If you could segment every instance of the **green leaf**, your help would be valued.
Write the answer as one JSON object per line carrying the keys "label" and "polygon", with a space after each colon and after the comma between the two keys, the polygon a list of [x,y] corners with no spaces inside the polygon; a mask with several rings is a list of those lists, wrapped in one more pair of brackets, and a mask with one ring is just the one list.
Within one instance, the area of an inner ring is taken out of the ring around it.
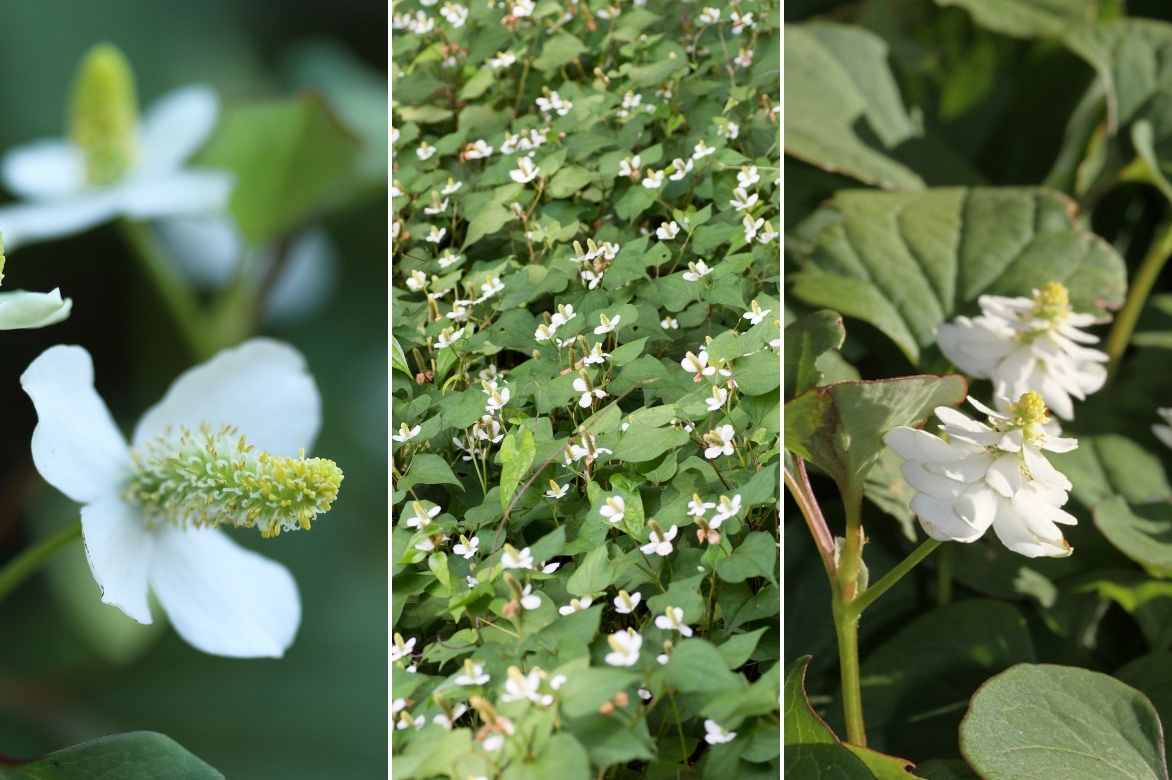
{"label": "green leaf", "polygon": [[[924,184],[916,173],[891,157],[888,151],[919,132],[907,114],[887,62],[887,47],[881,38],[861,28],[822,22],[785,25],[784,46],[787,109],[784,119],[785,153],[829,172],[843,173],[871,185],[892,189],[920,189]],[[878,136],[879,144],[869,144],[858,134],[861,126]]]}
{"label": "green leaf", "polygon": [[535,437],[531,430],[523,429],[520,433],[520,442],[513,433],[508,434],[502,442],[500,453],[502,468],[500,483],[500,502],[502,511],[506,509],[521,481],[527,473],[534,460],[536,453]]}
{"label": "green leaf", "polygon": [[632,727],[618,718],[594,714],[590,716],[570,721],[566,728],[587,748],[592,764],[600,768],[637,761],[648,761],[655,757],[654,744],[647,727],[646,718],[637,719]]}
{"label": "green leaf", "polygon": [[884,447],[882,436],[894,427],[919,424],[939,405],[957,405],[965,399],[966,385],[962,377],[954,375],[940,377],[927,375],[884,380],[842,382],[810,390],[785,404],[784,434],[786,448],[827,472],[842,486],[852,485],[861,490],[865,477]]}
{"label": "green leaf", "polygon": [[451,484],[463,489],[462,483],[458,480],[447,463],[440,456],[429,453],[420,453],[413,457],[409,471],[395,485],[396,491],[406,492],[417,485],[423,485],[432,486],[444,484]]}
{"label": "green leaf", "polygon": [[546,780],[555,777],[561,780],[591,780],[592,775],[588,753],[579,741],[563,731],[551,737],[539,756],[534,761],[520,761],[511,763],[502,776],[504,780]]}
{"label": "green leaf", "polygon": [[1116,672],[1113,677],[1145,694],[1149,698],[1159,714],[1161,723],[1172,723],[1172,653],[1165,650],[1140,657],[1130,662]]}
{"label": "green leaf", "polygon": [[588,170],[579,166],[568,166],[562,168],[554,175],[549,184],[548,191],[553,198],[566,198],[591,183],[593,176]]}
{"label": "green leaf", "polygon": [[755,649],[761,636],[767,629],[763,627],[750,632],[735,635],[717,648],[728,667],[734,670],[746,663]]}
{"label": "green leaf", "polygon": [[946,188],[907,193],[839,191],[831,201],[831,212],[821,214],[816,240],[805,256],[801,270],[791,278],[793,296],[811,305],[829,307],[872,324],[894,341],[914,364],[919,361],[921,349],[934,343],[938,326],[955,315],[972,312],[978,295],[1028,296],[1033,289],[1053,280],[1066,285],[1074,309],[1100,315],[1121,305],[1126,288],[1126,272],[1122,258],[1107,243],[1074,222],[1075,204],[1059,192],[1027,188]]}
{"label": "green leaf", "polygon": [[1151,702],[1138,691],[1102,673],[1079,668],[1050,665],[1020,664],[990,679],[973,698],[960,728],[962,753],[978,775],[987,780],[1020,780],[1027,777],[1066,777],[1090,780],[1168,780],[1161,723]]}
{"label": "green leaf", "polygon": [[410,370],[406,361],[406,357],[401,346],[396,338],[392,336],[391,343],[391,365],[393,370],[398,370],[405,374],[412,379],[414,378]]}
{"label": "green leaf", "polygon": [[1096,526],[1114,547],[1157,577],[1172,577],[1172,504],[1156,503],[1133,508],[1121,497],[1115,495],[1094,507],[1094,521]]}
{"label": "green leaf", "polygon": [[1021,38],[1042,37],[1057,37],[1069,29],[1094,21],[1096,4],[1087,0],[993,0],[936,0],[938,5],[961,7],[970,13],[977,24],[1003,34]]}
{"label": "green leaf", "polygon": [[251,103],[228,112],[200,159],[201,164],[231,171],[237,179],[230,198],[229,208],[245,237],[254,244],[266,243],[295,229],[317,212],[348,195],[348,183],[352,182],[360,149],[357,139],[343,127],[321,99],[311,96],[285,100]]}
{"label": "green leaf", "polygon": [[653,460],[669,450],[689,443],[689,435],[680,428],[656,428],[648,430],[632,424],[614,447],[614,459],[624,462],[638,463]]}
{"label": "green leaf", "polygon": [[738,388],[745,396],[757,396],[774,393],[780,384],[781,379],[780,375],[781,371],[780,357],[773,349],[765,348],[735,362],[734,373]]}
{"label": "green leaf", "polygon": [[600,667],[576,668],[572,667],[563,669],[567,679],[560,692],[562,712],[569,718],[581,717],[597,713],[599,707],[619,692],[625,690],[639,681],[639,675],[623,669]]}
{"label": "green leaf", "polygon": [[99,738],[57,751],[35,761],[10,768],[0,768],[0,777],[15,780],[92,780],[100,777],[121,780],[156,780],[160,778],[182,778],[186,780],[223,780],[224,776],[165,735],[151,732],[133,732]]}
{"label": "green leaf", "polygon": [[614,568],[609,559],[607,547],[604,543],[590,551],[581,562],[566,582],[566,590],[574,596],[585,596],[605,590],[614,580]]}
{"label": "green leaf", "polygon": [[772,534],[758,531],[754,531],[738,543],[731,556],[720,561],[716,568],[718,576],[726,582],[742,582],[751,577],[762,577],[773,583],[778,584],[773,573],[779,559],[779,552],[776,541]]}
{"label": "green leaf", "polygon": [[587,47],[575,36],[563,31],[546,40],[541,54],[533,63],[533,67],[543,71],[551,71],[575,60],[582,54],[588,51]]}
{"label": "green leaf", "polygon": [[784,355],[785,398],[790,398],[822,383],[826,363],[825,356],[841,348],[846,334],[841,315],[831,310],[820,310],[807,315],[786,326],[783,339]]}
{"label": "green leaf", "polygon": [[729,670],[717,648],[705,640],[699,639],[688,639],[676,645],[665,668],[665,683],[676,690],[685,693],[699,692],[718,693],[737,690],[746,687],[740,676]]}
{"label": "green leaf", "polygon": [[515,218],[512,212],[498,203],[489,203],[474,214],[468,226],[467,233],[463,246],[466,248],[485,236],[493,234]]}

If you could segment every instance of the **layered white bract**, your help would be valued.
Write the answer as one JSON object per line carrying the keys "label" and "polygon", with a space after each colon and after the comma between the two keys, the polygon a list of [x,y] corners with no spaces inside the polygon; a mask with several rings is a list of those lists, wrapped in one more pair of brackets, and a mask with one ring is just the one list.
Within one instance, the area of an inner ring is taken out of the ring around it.
{"label": "layered white bract", "polygon": [[908,427],[895,428],[884,435],[884,442],[905,459],[902,476],[916,492],[911,504],[925,532],[932,538],[943,541],[974,542],[992,526],[998,539],[1011,550],[1028,557],[1065,557],[1073,552],[1058,526],[1076,524],[1076,518],[1061,508],[1067,502],[1072,483],[1051,465],[1043,452],[1066,452],[1077,448],[1077,440],[1062,437],[1056,424],[1048,421],[1039,395],[1030,392],[1011,407],[1011,416],[1001,414],[970,398],[970,403],[989,418],[988,426],[950,407],[939,407],[934,411],[941,423],[940,436]]}
{"label": "layered white bract", "polygon": [[1172,447],[1172,408],[1160,408],[1156,411],[1166,424],[1160,425],[1153,425],[1152,430],[1155,436],[1168,447]]}
{"label": "layered white bract", "polygon": [[1106,378],[1106,353],[1083,345],[1098,343],[1098,338],[1079,329],[1096,323],[1093,315],[1076,313],[1071,310],[1066,289],[1060,284],[1050,283],[1035,291],[1033,298],[1014,298],[986,295],[978,298],[983,313],[976,318],[959,317],[951,323],[942,324],[937,333],[937,341],[944,354],[962,370],[974,377],[992,379],[995,398],[1014,399],[1031,390],[1038,392],[1049,408],[1062,419],[1073,419],[1073,398],[1082,400],[1102,387]]}

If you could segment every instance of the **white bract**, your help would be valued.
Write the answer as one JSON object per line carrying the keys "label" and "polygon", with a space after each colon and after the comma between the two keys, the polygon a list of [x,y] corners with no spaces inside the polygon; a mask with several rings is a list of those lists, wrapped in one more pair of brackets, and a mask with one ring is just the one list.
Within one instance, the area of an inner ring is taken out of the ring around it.
{"label": "white bract", "polygon": [[429,526],[434,518],[442,511],[440,506],[436,505],[428,508],[418,501],[413,501],[412,506],[414,514],[406,519],[406,523],[407,527],[421,530]]}
{"label": "white bract", "polygon": [[642,636],[631,628],[613,633],[608,636],[608,644],[612,651],[607,653],[604,660],[608,665],[617,666],[632,666],[638,662],[642,641]]}
{"label": "white bract", "polygon": [[[34,293],[21,290],[4,292],[0,292],[0,330],[28,329],[48,326],[62,321],[69,316],[72,306],[71,299],[62,299],[59,289],[55,289],[49,293]],[[3,280],[5,261],[2,241],[0,241],[0,284]]]}
{"label": "white bract", "polygon": [[729,456],[734,453],[735,430],[732,425],[725,424],[707,433],[703,437],[704,442],[707,446],[703,452],[706,459],[715,459],[722,455]]}
{"label": "white bract", "polygon": [[1014,399],[1031,390],[1038,392],[1049,409],[1062,419],[1072,419],[1074,415],[1072,397],[1082,400],[1102,387],[1106,379],[1107,354],[1082,345],[1098,343],[1098,338],[1079,329],[1096,323],[1095,316],[1072,312],[1066,287],[1053,281],[1034,291],[1032,298],[1011,298],[986,295],[978,298],[983,313],[975,318],[959,317],[953,322],[940,325],[936,339],[943,353],[962,370],[974,377],[992,379],[996,399]]}
{"label": "white bract", "polygon": [[625,510],[625,502],[622,496],[616,495],[608,496],[603,506],[599,509],[600,516],[610,523],[616,525],[623,521]]}
{"label": "white bract", "polygon": [[489,682],[490,676],[485,672],[482,664],[473,661],[469,659],[465,661],[462,674],[456,676],[453,681],[456,685],[465,686],[478,686]]}
{"label": "white bract", "polygon": [[321,400],[303,359],[293,348],[268,340],[252,340],[184,373],[139,421],[129,448],[93,385],[93,366],[88,352],[77,346],[54,346],[33,361],[20,379],[39,416],[31,446],[35,465],[45,479],[82,506],[81,521],[88,562],[103,599],[140,623],[152,623],[147,593],[152,590],[179,635],[201,651],[234,657],[281,656],[291,643],[301,620],[297,586],[285,567],[237,545],[217,525],[256,527],[266,536],[309,525],[314,516],[329,509],[342,478],[333,462],[298,455],[311,445],[320,425]]}
{"label": "white bract", "polygon": [[587,609],[591,604],[593,600],[589,597],[584,597],[580,598],[572,598],[569,604],[559,607],[559,614],[566,616]]}
{"label": "white bract", "polygon": [[673,550],[672,540],[676,538],[678,531],[678,527],[673,524],[668,531],[664,532],[661,528],[653,527],[649,534],[649,542],[639,548],[643,553],[648,555],[653,554],[663,557],[670,555]]}
{"label": "white bract", "polygon": [[517,168],[509,172],[510,178],[517,183],[524,184],[529,182],[536,178],[539,174],[539,169],[528,156],[523,156],[518,159]]}
{"label": "white bract", "polygon": [[716,745],[730,742],[736,737],[737,733],[725,730],[715,721],[711,719],[705,719],[704,724],[706,733],[705,740],[708,744]]}
{"label": "white bract", "polygon": [[668,606],[665,610],[664,614],[656,617],[655,622],[656,627],[663,630],[676,631],[684,637],[691,637],[693,634],[693,629],[684,622],[684,613],[683,609],[678,607]]}
{"label": "white bract", "polygon": [[479,548],[479,536],[473,535],[470,539],[461,534],[460,542],[454,545],[452,549],[454,553],[470,560],[475,556]]}
{"label": "white bract", "polygon": [[1158,415],[1164,420],[1165,424],[1152,426],[1152,432],[1158,439],[1168,447],[1172,447],[1172,408],[1159,408],[1157,411]]}
{"label": "white bract", "polygon": [[506,544],[501,556],[501,565],[507,569],[534,569],[534,562],[530,548],[527,547],[519,551],[514,548],[510,545]]}
{"label": "white bract", "polygon": [[572,386],[574,391],[581,394],[577,405],[582,408],[588,408],[593,404],[595,399],[601,400],[609,395],[605,391],[597,387],[592,388],[586,378],[580,376],[574,379]]}
{"label": "white bract", "polygon": [[1067,502],[1072,483],[1045,458],[1044,451],[1065,453],[1078,447],[1075,439],[1061,437],[1057,424],[1049,421],[1045,406],[1039,394],[1029,391],[1010,407],[1010,415],[1003,415],[970,398],[970,403],[989,417],[988,426],[948,406],[935,409],[943,437],[908,427],[895,428],[884,435],[884,442],[905,459],[901,473],[916,493],[911,504],[928,536],[943,541],[971,542],[981,537],[991,525],[1000,541],[1011,550],[1028,557],[1065,557],[1073,552],[1057,525],[1076,525],[1076,518],[1061,508]]}
{"label": "white bract", "polygon": [[702,260],[688,263],[688,271],[683,272],[682,276],[686,281],[695,282],[708,275],[713,270]]}
{"label": "white bract", "polygon": [[642,598],[641,593],[637,592],[630,594],[624,590],[620,590],[618,595],[613,600],[613,604],[616,611],[620,614],[630,614],[636,609]]}
{"label": "white bract", "polygon": [[0,208],[0,231],[11,249],[33,242],[75,234],[120,216],[141,220],[217,212],[226,208],[234,177],[224,171],[184,168],[184,163],[204,144],[218,120],[218,100],[210,87],[192,86],[173,91],[150,107],[140,121],[132,72],[122,53],[108,44],[92,48],[83,60],[71,95],[70,138],[39,140],[9,152],[0,163],[0,175],[6,187],[25,202]]}

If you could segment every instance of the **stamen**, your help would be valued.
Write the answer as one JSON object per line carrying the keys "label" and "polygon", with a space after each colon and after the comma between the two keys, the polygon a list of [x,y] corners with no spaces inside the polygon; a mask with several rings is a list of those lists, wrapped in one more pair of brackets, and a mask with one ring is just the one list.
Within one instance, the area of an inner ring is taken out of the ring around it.
{"label": "stamen", "polygon": [[87,182],[102,186],[118,180],[132,167],[137,155],[138,111],[134,79],[130,64],[120,50],[109,44],[99,44],[91,49],[81,63],[71,96],[70,137],[84,154]]}
{"label": "stamen", "polygon": [[124,489],[125,499],[144,508],[149,522],[198,527],[227,525],[258,529],[264,538],[276,537],[283,531],[310,528],[313,518],[330,510],[344,477],[341,470],[331,459],[282,457],[259,451],[231,426],[215,430],[205,425],[196,434],[184,427],[150,441],[142,451],[132,452],[133,472]]}
{"label": "stamen", "polygon": [[1038,318],[1054,321],[1064,319],[1070,312],[1069,294],[1067,288],[1059,282],[1052,281],[1047,283],[1037,290],[1034,296],[1034,315]]}

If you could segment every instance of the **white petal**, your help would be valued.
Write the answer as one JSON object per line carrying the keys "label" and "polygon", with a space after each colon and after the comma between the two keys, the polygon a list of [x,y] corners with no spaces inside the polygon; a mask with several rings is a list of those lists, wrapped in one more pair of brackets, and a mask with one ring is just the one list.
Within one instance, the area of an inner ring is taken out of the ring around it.
{"label": "white petal", "polygon": [[238,545],[217,529],[179,529],[167,527],[157,533],[156,550],[149,574],[151,586],[176,630],[189,644],[207,653],[233,657],[280,657],[292,642],[300,622],[300,600],[294,579],[284,566]]}
{"label": "white petal", "polygon": [[950,501],[941,501],[924,494],[917,494],[912,501],[910,506],[920,520],[921,525],[929,537],[942,541],[958,541],[969,542],[980,536],[978,532],[974,537],[974,530],[954,512]]}
{"label": "white petal", "polygon": [[198,215],[174,217],[158,221],[156,228],[162,241],[187,277],[202,287],[219,288],[231,281],[241,260],[244,249],[242,238],[230,218],[218,215]]}
{"label": "white petal", "polygon": [[1018,458],[1014,455],[1006,455],[995,460],[986,474],[986,483],[999,494],[1007,498],[1011,498],[1022,488],[1023,480]]}
{"label": "white petal", "polygon": [[958,410],[947,406],[937,406],[934,411],[937,418],[943,423],[948,426],[972,433],[986,433],[991,429],[979,421],[974,420]]}
{"label": "white petal", "polygon": [[969,455],[971,450],[954,446],[938,437],[921,430],[900,426],[889,431],[882,437],[885,444],[906,460],[935,463],[956,461]]}
{"label": "white petal", "polygon": [[1035,479],[1045,484],[1060,487],[1064,490],[1070,490],[1072,486],[1068,478],[1060,472],[1033,446],[1024,446],[1022,450],[1026,466]]}
{"label": "white petal", "polygon": [[928,470],[942,475],[952,479],[967,483],[977,482],[983,479],[994,459],[991,455],[984,451],[980,451],[961,460],[949,463],[937,464],[929,464]]}
{"label": "white petal", "polygon": [[976,487],[966,492],[953,503],[954,512],[967,524],[973,529],[974,533],[971,539],[963,539],[960,541],[972,541],[984,534],[995,518],[999,504],[998,497],[993,491],[983,487]]}
{"label": "white petal", "polygon": [[45,139],[15,149],[5,155],[0,166],[0,175],[6,188],[14,194],[24,199],[33,200],[59,199],[80,192],[85,186],[85,169],[83,156],[77,146],[60,139]]}
{"label": "white petal", "polygon": [[148,575],[154,551],[154,534],[148,530],[138,512],[115,494],[85,505],[80,512],[86,556],[92,573],[100,589],[103,603],[115,606],[128,616],[142,624],[150,624],[152,619],[148,603]]}
{"label": "white petal", "polygon": [[20,378],[22,387],[32,400],[38,414],[38,422],[32,437],[32,456],[37,469],[48,482],[78,503],[87,503],[113,495],[118,491],[129,466],[129,458],[125,443],[106,406],[93,387],[93,365],[89,355],[82,347],[58,345],[48,349],[32,362]]}
{"label": "white petal", "polygon": [[197,85],[177,89],[164,96],[152,105],[143,118],[140,129],[140,141],[142,150],[141,169],[159,171],[176,169],[202,146],[215,126],[218,114],[218,100],[215,92],[210,87]]}
{"label": "white petal", "polygon": [[49,293],[39,293],[22,291],[0,292],[0,330],[39,328],[60,322],[67,318],[71,311],[72,303],[70,299],[62,299],[59,290],[56,289]]}
{"label": "white petal", "polygon": [[65,200],[41,203],[21,204],[0,208],[0,232],[6,249],[11,250],[26,244],[72,235],[81,232],[110,220],[119,213],[120,203],[116,188],[90,191]]}
{"label": "white petal", "polygon": [[1072,549],[1059,534],[1057,540],[1049,540],[1039,537],[1027,521],[1013,506],[1012,501],[1000,500],[998,513],[993,525],[995,533],[1000,541],[1012,551],[1031,558],[1038,557],[1064,557],[1071,554]]}
{"label": "white petal", "polygon": [[1154,435],[1163,443],[1172,449],[1172,427],[1161,425],[1152,425],[1151,429]]}
{"label": "white petal", "polygon": [[934,498],[947,501],[956,498],[965,489],[965,484],[931,472],[925,469],[921,464],[914,461],[906,461],[901,468],[901,472],[906,482],[917,491],[930,495]]}
{"label": "white petal", "polygon": [[180,215],[203,214],[223,211],[227,207],[234,180],[230,173],[211,170],[182,170],[158,176],[139,176],[128,180],[117,187],[121,209],[131,218],[142,219]]}
{"label": "white petal", "polygon": [[133,441],[136,447],[176,426],[184,426],[195,431],[205,423],[215,428],[225,425],[235,426],[257,448],[277,455],[294,456],[302,449],[309,450],[318,431],[321,417],[320,395],[300,353],[286,345],[266,339],[253,339],[238,347],[220,352],[208,362],[189,370],[177,378],[161,401],[144,414],[135,431]]}

